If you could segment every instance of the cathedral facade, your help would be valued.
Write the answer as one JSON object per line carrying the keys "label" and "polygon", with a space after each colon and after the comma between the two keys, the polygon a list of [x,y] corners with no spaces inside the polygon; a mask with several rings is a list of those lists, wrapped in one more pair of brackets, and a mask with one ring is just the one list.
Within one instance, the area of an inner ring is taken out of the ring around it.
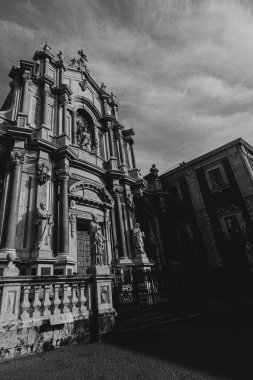
{"label": "cathedral facade", "polygon": [[[118,118],[119,105],[112,93],[108,93],[104,84],[98,85],[89,74],[86,57],[82,50],[78,50],[78,58],[73,58],[69,65],[61,51],[54,57],[50,46],[46,43],[41,51],[36,51],[32,61],[21,60],[18,67],[13,66],[10,72],[10,91],[0,111],[0,153],[1,157],[0,174],[1,183],[0,230],[1,243],[0,256],[0,268],[4,268],[10,258],[18,264],[21,275],[70,275],[74,273],[85,274],[90,265],[97,264],[111,266],[115,263],[126,265],[134,265],[136,253],[134,247],[133,232],[136,221],[135,214],[134,196],[139,196],[144,185],[136,165],[133,145],[134,130],[125,128]],[[94,252],[91,241],[91,224],[93,220],[99,230],[101,252]]]}

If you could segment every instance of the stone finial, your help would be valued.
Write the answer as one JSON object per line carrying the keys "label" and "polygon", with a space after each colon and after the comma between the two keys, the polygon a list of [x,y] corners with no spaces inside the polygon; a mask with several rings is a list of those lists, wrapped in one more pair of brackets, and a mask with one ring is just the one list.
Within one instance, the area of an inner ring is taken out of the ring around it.
{"label": "stone finial", "polygon": [[84,54],[83,49],[79,49],[78,52],[79,56],[87,62],[88,60],[86,55]]}
{"label": "stone finial", "polygon": [[116,98],[116,96],[112,93],[114,92],[111,92],[110,99],[111,102],[114,102]]}
{"label": "stone finial", "polygon": [[43,51],[47,53],[51,53],[49,52],[53,49],[52,48],[47,41],[46,42],[43,48]]}
{"label": "stone finial", "polygon": [[159,171],[156,166],[156,164],[152,164],[151,168],[150,169],[150,173],[154,176],[152,177],[157,178],[158,177],[158,173]]}
{"label": "stone finial", "polygon": [[102,82],[101,85],[100,89],[103,91],[106,91],[106,84],[105,86],[104,82]]}
{"label": "stone finial", "polygon": [[77,60],[78,59],[74,58],[72,59],[71,60],[71,66],[76,68],[78,65]]}
{"label": "stone finial", "polygon": [[57,53],[57,57],[58,57],[60,62],[63,62],[65,58],[65,57],[62,51],[60,50],[58,54]]}

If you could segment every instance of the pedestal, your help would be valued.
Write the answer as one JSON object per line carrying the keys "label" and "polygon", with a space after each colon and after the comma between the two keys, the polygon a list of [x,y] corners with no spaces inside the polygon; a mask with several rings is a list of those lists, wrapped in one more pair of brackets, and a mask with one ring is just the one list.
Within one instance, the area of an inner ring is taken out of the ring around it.
{"label": "pedestal", "polygon": [[94,265],[88,268],[87,268],[86,272],[87,274],[104,275],[108,275],[110,274],[110,270],[109,266],[105,265]]}
{"label": "pedestal", "polygon": [[74,258],[67,256],[69,255],[63,254],[65,255],[58,255],[56,258],[57,262],[54,265],[54,275],[73,275],[73,268],[76,263],[73,259]]}
{"label": "pedestal", "polygon": [[[94,311],[92,319],[92,328],[93,340],[98,340],[101,335],[111,332],[115,328],[116,318],[117,314],[113,306],[112,289],[112,281],[115,276],[108,274],[99,274],[97,273],[93,275],[93,299]],[[104,270],[106,271],[110,268],[105,269],[106,266],[101,265],[99,266],[98,265],[88,268],[98,272]]]}
{"label": "pedestal", "polygon": [[118,165],[117,158],[115,157],[111,157],[109,161],[108,162],[108,170],[118,170]]}
{"label": "pedestal", "polygon": [[3,277],[14,277],[19,275],[19,270],[15,265],[13,262],[9,262],[7,266],[4,268],[3,273]]}
{"label": "pedestal", "polygon": [[17,127],[21,128],[25,128],[27,126],[28,122],[28,118],[27,114],[23,113],[19,113],[17,119]]}
{"label": "pedestal", "polygon": [[119,260],[119,265],[128,265],[133,266],[133,261],[127,257],[120,257]]}
{"label": "pedestal", "polygon": [[38,132],[38,136],[43,139],[45,140],[49,140],[49,132],[50,130],[47,126],[43,125],[42,125]]}
{"label": "pedestal", "polygon": [[58,136],[56,140],[57,140],[57,144],[61,147],[68,146],[70,143],[70,141],[69,137],[65,134],[61,134],[63,135]]}

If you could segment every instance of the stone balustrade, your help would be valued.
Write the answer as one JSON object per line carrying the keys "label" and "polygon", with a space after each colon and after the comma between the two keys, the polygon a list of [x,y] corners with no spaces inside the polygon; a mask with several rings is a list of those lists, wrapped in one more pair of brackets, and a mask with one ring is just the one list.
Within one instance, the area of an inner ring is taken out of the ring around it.
{"label": "stone balustrade", "polygon": [[92,284],[90,280],[90,275],[80,277],[78,276],[53,276],[47,277],[29,276],[21,276],[13,278],[0,278],[1,309],[0,316],[0,324],[8,322],[20,320],[23,322],[37,323],[50,319],[51,316],[57,316],[61,314],[71,313],[73,320],[83,319],[87,319],[91,310],[91,294]]}
{"label": "stone balustrade", "polygon": [[117,314],[113,307],[112,300],[112,288],[111,284],[113,276],[109,274],[94,274],[67,276],[30,276],[0,277],[0,360],[16,357],[59,347],[61,345],[81,340],[97,340],[101,334],[110,332],[114,327]]}

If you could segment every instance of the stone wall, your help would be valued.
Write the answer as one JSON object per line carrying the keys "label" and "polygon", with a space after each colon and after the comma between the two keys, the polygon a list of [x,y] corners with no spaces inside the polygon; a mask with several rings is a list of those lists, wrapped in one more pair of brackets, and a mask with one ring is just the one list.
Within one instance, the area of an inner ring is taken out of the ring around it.
{"label": "stone wall", "polygon": [[53,326],[52,326],[49,321],[39,326],[34,323],[26,327],[22,321],[14,322],[10,322],[0,327],[0,361],[7,359],[16,358],[25,355],[43,352],[43,351],[52,350],[64,345],[76,342],[82,340],[90,341],[90,321],[85,319]]}

